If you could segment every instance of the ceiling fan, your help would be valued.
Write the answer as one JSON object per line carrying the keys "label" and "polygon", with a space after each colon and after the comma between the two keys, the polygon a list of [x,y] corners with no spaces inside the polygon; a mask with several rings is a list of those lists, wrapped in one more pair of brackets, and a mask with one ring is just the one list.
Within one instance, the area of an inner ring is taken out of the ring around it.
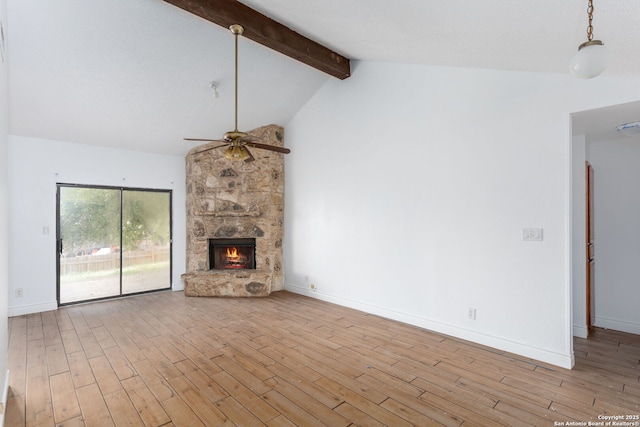
{"label": "ceiling fan", "polygon": [[238,131],[238,37],[243,34],[244,28],[238,24],[232,24],[229,28],[232,33],[235,37],[235,127],[233,131],[226,132],[221,139],[183,138],[187,141],[218,142],[223,143],[220,145],[203,149],[194,153],[195,154],[201,153],[223,147],[227,147],[223,154],[226,157],[233,160],[243,160],[246,162],[254,161],[255,159],[247,147],[257,148],[286,154],[290,153],[290,149],[257,142],[259,139],[244,132]]}

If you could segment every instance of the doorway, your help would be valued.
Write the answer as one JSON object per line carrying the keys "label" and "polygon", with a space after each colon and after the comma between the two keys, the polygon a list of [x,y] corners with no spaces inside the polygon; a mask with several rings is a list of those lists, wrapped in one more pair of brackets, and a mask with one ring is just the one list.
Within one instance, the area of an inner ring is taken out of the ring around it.
{"label": "doorway", "polygon": [[58,305],[63,305],[161,290],[171,289],[171,262],[171,202],[172,194],[170,190],[161,190],[57,184],[57,295]]}
{"label": "doorway", "polygon": [[[576,337],[587,338],[593,326],[638,334],[640,330],[640,319],[637,308],[638,288],[634,286],[635,268],[638,262],[637,242],[640,231],[636,225],[640,204],[637,191],[639,149],[640,135],[630,136],[616,130],[619,124],[637,121],[640,101],[571,113],[572,139],[572,274],[573,332]],[[585,161],[594,166],[595,174],[585,170]],[[597,258],[597,268],[593,267]]]}

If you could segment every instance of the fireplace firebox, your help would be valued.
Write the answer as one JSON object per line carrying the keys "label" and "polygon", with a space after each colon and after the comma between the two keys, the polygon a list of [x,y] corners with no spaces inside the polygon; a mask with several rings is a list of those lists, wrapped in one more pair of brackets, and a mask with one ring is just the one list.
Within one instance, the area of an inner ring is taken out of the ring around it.
{"label": "fireplace firebox", "polygon": [[209,239],[209,265],[211,270],[227,270],[256,269],[255,254],[256,242],[255,238],[245,238],[243,239]]}

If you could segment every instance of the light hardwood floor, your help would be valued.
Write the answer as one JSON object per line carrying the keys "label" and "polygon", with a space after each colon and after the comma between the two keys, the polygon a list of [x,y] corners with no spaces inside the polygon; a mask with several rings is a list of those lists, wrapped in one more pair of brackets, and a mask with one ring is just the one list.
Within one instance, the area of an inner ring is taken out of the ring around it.
{"label": "light hardwood floor", "polygon": [[573,421],[598,421],[598,416],[636,416],[640,414],[640,336],[598,329],[590,340],[575,339],[576,366],[572,371],[558,368],[321,301],[286,292],[259,299],[185,298],[181,293],[163,292],[110,301],[67,307],[55,311],[9,318],[9,363],[12,377],[5,426],[189,426],[356,426],[461,426],[552,426]]}

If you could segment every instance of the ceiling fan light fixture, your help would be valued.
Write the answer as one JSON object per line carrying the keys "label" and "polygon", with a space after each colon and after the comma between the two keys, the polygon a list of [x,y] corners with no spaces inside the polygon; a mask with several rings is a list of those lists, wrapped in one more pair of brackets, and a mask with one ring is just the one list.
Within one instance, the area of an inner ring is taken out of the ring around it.
{"label": "ceiling fan light fixture", "polygon": [[578,52],[575,54],[570,63],[570,70],[574,77],[584,79],[589,79],[597,76],[604,72],[610,61],[610,53],[601,40],[593,40],[593,24],[592,26],[594,8],[593,5],[593,0],[588,0],[588,6],[587,10],[588,16],[587,41],[578,47]]}
{"label": "ceiling fan light fixture", "polygon": [[236,144],[232,144],[234,145],[228,147],[222,154],[227,158],[233,160],[242,160],[246,159],[250,157],[249,153],[245,147]]}
{"label": "ceiling fan light fixture", "polygon": [[[244,33],[244,28],[238,24],[233,24],[229,28],[234,37],[235,41],[235,106],[234,116],[235,122],[234,130],[225,133],[222,140],[214,139],[190,138],[184,138],[185,140],[190,141],[217,142],[222,144],[197,151],[196,153],[201,153],[223,147],[227,147],[223,153],[223,156],[232,160],[243,160],[250,163],[256,159],[245,146],[249,145],[254,148],[288,154],[290,150],[286,148],[259,142],[260,139],[238,130],[238,37]],[[214,97],[217,97],[217,91],[218,83],[213,80],[210,84]]]}
{"label": "ceiling fan light fixture", "polygon": [[637,122],[632,122],[619,125],[616,129],[617,131],[622,133],[623,134],[628,136],[632,136],[639,135],[640,133],[640,121],[635,121]]}

